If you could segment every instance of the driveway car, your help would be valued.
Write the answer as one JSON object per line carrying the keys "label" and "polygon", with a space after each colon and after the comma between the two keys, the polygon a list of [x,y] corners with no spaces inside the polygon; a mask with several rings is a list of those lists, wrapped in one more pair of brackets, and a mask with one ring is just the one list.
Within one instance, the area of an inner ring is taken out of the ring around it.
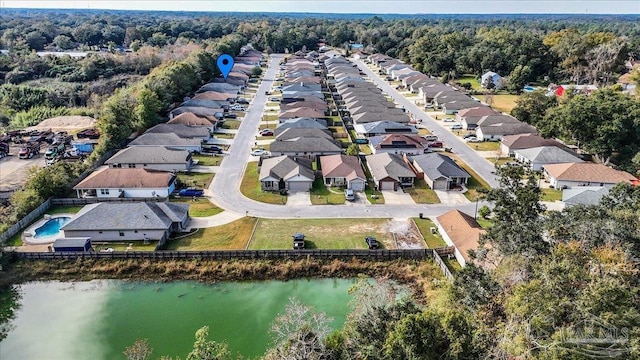
{"label": "driveway car", "polygon": [[270,96],[269,101],[274,102],[281,102],[281,99],[278,97],[271,97]]}
{"label": "driveway car", "polygon": [[224,113],[224,118],[236,119],[238,116],[237,114],[233,113]]}
{"label": "driveway car", "polygon": [[453,122],[456,120],[453,118],[449,117],[445,117],[444,119],[443,117],[443,122]]}
{"label": "driveway car", "polygon": [[202,153],[221,154],[223,153],[223,149],[221,147],[217,146],[213,145],[215,146],[203,147],[201,151]]}
{"label": "driveway car", "polygon": [[466,139],[467,142],[472,143],[477,143],[481,142],[481,140],[475,137],[470,137]]}
{"label": "driveway car", "polygon": [[230,109],[236,111],[244,111],[245,109],[245,107],[241,105],[237,104],[235,104],[231,106]]}
{"label": "driveway car", "polygon": [[476,134],[474,133],[468,133],[464,135],[463,138],[464,139],[475,138],[476,136]]}
{"label": "driveway car", "polygon": [[455,124],[451,126],[451,129],[454,130],[461,130],[463,128],[461,124]]}
{"label": "driveway car", "polygon": [[263,129],[258,133],[262,136],[272,136],[274,135],[274,131],[271,129],[265,128],[267,129]]}
{"label": "driveway car", "polygon": [[293,242],[293,246],[294,250],[297,249],[304,249],[305,245],[305,235],[302,233],[297,233],[293,235],[292,234]]}
{"label": "driveway car", "polygon": [[204,195],[204,190],[201,189],[191,188],[180,189],[179,194],[181,196],[185,196],[200,197]]}
{"label": "driveway car", "polygon": [[443,142],[441,141],[435,141],[428,143],[428,146],[432,148],[442,148],[443,146]]}
{"label": "driveway car", "polygon": [[350,189],[345,189],[345,199],[348,201],[355,201],[355,194],[354,190]]}
{"label": "driveway car", "polygon": [[248,104],[250,103],[248,99],[242,98],[238,98],[236,101],[236,103],[241,104]]}
{"label": "driveway car", "polygon": [[365,241],[369,249],[377,249],[379,248],[379,244],[375,237],[371,236],[367,236],[365,239]]}
{"label": "driveway car", "polygon": [[253,156],[259,156],[268,155],[269,152],[264,149],[260,148],[252,151],[251,154]]}

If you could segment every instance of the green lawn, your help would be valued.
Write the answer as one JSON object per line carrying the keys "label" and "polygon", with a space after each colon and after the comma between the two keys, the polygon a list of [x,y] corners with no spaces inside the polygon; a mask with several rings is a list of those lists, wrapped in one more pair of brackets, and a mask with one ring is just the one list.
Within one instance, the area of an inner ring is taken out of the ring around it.
{"label": "green lawn", "polygon": [[310,200],[313,205],[337,205],[345,203],[345,198],[343,190],[338,188],[330,188],[326,186],[323,182],[323,178],[317,178],[314,182],[312,188],[310,192]]}
{"label": "green lawn", "polygon": [[479,151],[499,151],[500,149],[500,142],[494,141],[482,141],[484,142],[475,143],[471,143],[467,142],[467,145],[473,149]]}
{"label": "green lawn", "polygon": [[431,228],[437,228],[433,221],[427,218],[422,219],[418,218],[412,218],[416,224],[426,243],[428,248],[433,248],[446,247],[447,245],[440,234],[436,230],[435,234],[431,232]]}
{"label": "green lawn", "polygon": [[455,258],[450,259],[444,256],[443,261],[453,275],[462,270],[461,266]]}
{"label": "green lawn", "polygon": [[215,133],[215,136],[213,137],[220,139],[233,139],[235,136],[235,134],[227,133]]}
{"label": "green lawn", "polygon": [[165,246],[165,250],[244,250],[250,238],[257,219],[252,217],[245,217],[228,224],[216,227],[200,229],[195,233],[184,238],[169,240]]}
{"label": "green lawn", "polygon": [[418,135],[422,136],[427,135],[431,135],[432,133],[431,131],[425,128],[421,128],[419,129],[418,130]]}
{"label": "green lawn", "polygon": [[178,173],[177,177],[179,181],[183,184],[188,187],[195,187],[203,189],[208,187],[210,183],[214,176],[214,174],[210,173],[202,173],[189,172],[185,173]]}
{"label": "green lawn", "polygon": [[194,202],[192,198],[172,198],[171,202],[185,203],[190,205],[189,212],[190,217],[206,217],[215,215],[220,213],[224,210],[211,203],[208,198],[198,198]]}
{"label": "green lawn", "polygon": [[226,120],[220,127],[220,128],[225,129],[238,129],[241,123],[241,121],[235,120]]}
{"label": "green lawn", "polygon": [[489,158],[485,158],[489,161],[494,164],[495,167],[498,167],[504,165],[508,162],[514,161],[514,158],[510,157],[498,157],[497,161],[495,157],[491,157]]}
{"label": "green lawn", "polygon": [[195,155],[194,154],[193,159],[198,161],[198,165],[205,166],[219,166],[222,161],[225,158],[221,156],[203,155]]}
{"label": "green lawn", "polygon": [[478,218],[476,220],[480,226],[484,229],[489,229],[492,225],[493,227],[493,221],[492,221],[489,219],[485,219],[480,216],[478,216]]}
{"label": "green lawn", "polygon": [[495,110],[507,113],[510,113],[512,109],[516,106],[516,101],[519,96],[517,95],[493,95],[491,103],[491,107]]}
{"label": "green lawn", "polygon": [[458,79],[456,79],[456,83],[458,84],[466,82],[471,84],[473,90],[481,91],[482,89],[480,82],[477,76],[470,74],[465,74],[465,75]]}
{"label": "green lawn", "polygon": [[540,190],[542,190],[542,201],[547,201],[551,202],[556,201],[561,201],[562,199],[562,190],[545,188]]}
{"label": "green lawn", "polygon": [[264,121],[272,121],[276,122],[278,119],[278,115],[272,114],[268,114],[270,115],[264,115],[263,118]]}
{"label": "green lawn", "polygon": [[419,204],[436,204],[441,202],[435,192],[429,187],[423,179],[416,181],[413,188],[404,189],[405,193],[410,194],[414,201]]}
{"label": "green lawn", "polygon": [[370,149],[369,145],[363,144],[359,144],[359,146],[360,152],[364,153],[366,155],[370,155],[372,154],[371,147]]}
{"label": "green lawn", "polygon": [[268,107],[276,107],[280,105],[280,103],[278,102],[267,102],[266,105]]}
{"label": "green lawn", "polygon": [[259,179],[258,164],[257,162],[248,162],[242,181],[240,189],[242,194],[251,199],[265,203],[278,204],[286,204],[287,197],[275,192],[262,191]]}
{"label": "green lawn", "polygon": [[373,235],[381,244],[381,248],[391,248],[393,243],[393,236],[387,229],[389,219],[296,219],[292,220],[260,219],[249,247],[251,249],[292,249],[292,235],[299,232],[305,234],[306,240],[305,247],[311,249],[366,249],[365,236]]}
{"label": "green lawn", "polygon": [[80,205],[78,206],[70,206],[54,205],[49,208],[45,213],[46,214],[54,215],[55,214],[67,213],[74,214],[80,211],[84,206]]}
{"label": "green lawn", "polygon": [[[384,204],[385,202],[383,195],[380,191],[376,190],[374,190],[375,186],[374,182],[372,181],[368,181],[366,186],[365,189],[365,193],[368,199],[371,204]],[[365,174],[367,174],[367,178],[370,178],[370,173],[369,175],[368,169],[365,168]]]}

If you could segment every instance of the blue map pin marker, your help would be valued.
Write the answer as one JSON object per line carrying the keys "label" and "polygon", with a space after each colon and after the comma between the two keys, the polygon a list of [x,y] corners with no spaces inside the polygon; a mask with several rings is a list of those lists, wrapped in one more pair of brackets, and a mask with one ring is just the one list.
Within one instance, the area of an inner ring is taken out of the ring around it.
{"label": "blue map pin marker", "polygon": [[232,57],[227,54],[223,54],[218,57],[217,61],[217,65],[221,72],[225,80],[226,80],[228,75],[231,71],[234,65],[234,61]]}

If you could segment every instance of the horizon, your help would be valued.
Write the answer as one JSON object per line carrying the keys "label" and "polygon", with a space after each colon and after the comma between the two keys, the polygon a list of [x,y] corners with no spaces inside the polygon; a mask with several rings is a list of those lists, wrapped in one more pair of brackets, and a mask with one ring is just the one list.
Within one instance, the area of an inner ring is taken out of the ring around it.
{"label": "horizon", "polygon": [[[141,11],[186,12],[221,13],[280,13],[301,14],[404,15],[426,16],[431,15],[636,15],[640,14],[640,2],[634,0],[596,1],[581,1],[567,0],[563,1],[541,0],[536,1],[528,0],[523,1],[511,0],[452,0],[412,1],[408,0],[392,2],[376,0],[365,1],[357,0],[340,1],[336,0],[315,1],[268,0],[262,1],[250,0],[228,1],[183,1],[179,2],[163,0],[156,1],[88,0],[81,1],[77,0],[0,0],[0,9],[49,10]],[[465,12],[455,12],[450,9],[465,9]],[[366,3],[366,11],[360,11]],[[401,9],[412,9],[405,12]]]}

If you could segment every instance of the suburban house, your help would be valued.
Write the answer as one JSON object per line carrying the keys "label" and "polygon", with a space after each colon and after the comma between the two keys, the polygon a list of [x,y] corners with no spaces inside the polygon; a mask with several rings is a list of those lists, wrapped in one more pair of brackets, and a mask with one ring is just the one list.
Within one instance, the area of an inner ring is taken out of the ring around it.
{"label": "suburban house", "polygon": [[616,170],[602,164],[585,162],[579,163],[570,163],[552,164],[543,166],[544,177],[549,181],[550,185],[557,189],[572,188],[578,186],[598,186],[611,188],[617,184],[623,182],[630,183],[639,179],[627,172]]}
{"label": "suburban house", "polygon": [[315,177],[314,172],[309,161],[305,159],[291,157],[284,155],[263,160],[260,168],[259,179],[261,183],[261,189],[264,191],[276,191],[285,190],[294,192],[297,191],[308,191],[312,188]]}
{"label": "suburban house", "polygon": [[562,192],[562,201],[566,206],[585,205],[598,205],[603,197],[609,193],[609,189],[605,187],[593,186],[585,186],[583,187],[577,187],[566,189]]}
{"label": "suburban house", "polygon": [[149,198],[160,197],[167,198],[175,189],[177,176],[170,172],[153,170],[142,168],[116,168],[104,167],[93,172],[73,188],[76,191],[79,198],[85,197],[110,198]]}
{"label": "suburban house", "polygon": [[556,140],[544,138],[536,134],[527,133],[529,134],[525,134],[509,135],[502,138],[500,147],[502,156],[515,156],[515,152],[516,150],[547,146],[553,146],[563,148],[565,146]]}
{"label": "suburban house", "polygon": [[326,120],[305,118],[298,118],[294,119],[290,119],[278,124],[275,130],[275,134],[276,136],[280,133],[287,129],[292,128],[315,128],[324,130],[328,129]]}
{"label": "suburban house", "polygon": [[227,93],[212,91],[208,91],[200,93],[199,93],[194,96],[193,99],[202,100],[226,101],[227,101],[234,98],[238,95],[236,94]]}
{"label": "suburban house", "polygon": [[416,175],[403,159],[402,155],[387,153],[380,153],[366,156],[367,164],[374,181],[375,185],[378,190],[397,190],[401,187],[412,187],[415,181]]}
{"label": "suburban house", "polygon": [[202,146],[202,140],[195,138],[182,138],[173,133],[145,133],[131,141],[128,145],[129,147],[142,146],[152,146],[150,147],[164,146],[176,149],[186,150],[190,152],[201,152]]}
{"label": "suburban house", "polygon": [[230,106],[230,102],[226,101],[215,100],[197,99],[194,98],[184,102],[179,107],[201,107],[213,109],[221,108],[227,110],[228,110]]}
{"label": "suburban house", "polygon": [[554,146],[543,146],[534,148],[514,150],[516,160],[520,161],[528,167],[535,171],[540,171],[544,165],[560,163],[578,163],[584,161],[574,153],[562,148]]}
{"label": "suburban house", "polygon": [[490,71],[487,72],[481,76],[481,85],[482,87],[487,88],[487,83],[488,85],[490,81],[493,85],[495,89],[499,89],[502,85],[500,80],[503,78],[498,74],[494,72]]}
{"label": "suburban house", "polygon": [[154,241],[162,241],[168,239],[173,232],[186,232],[189,215],[189,204],[183,203],[157,202],[135,202],[125,203],[102,202],[84,206],[72,219],[60,228],[65,238],[72,238],[85,237],[90,238],[93,242],[102,241],[131,241],[135,240]]}
{"label": "suburban house", "polygon": [[123,149],[119,151],[105,162],[110,168],[144,168],[154,170],[178,172],[179,171],[189,171],[193,165],[192,153],[186,150],[174,149],[162,146],[136,146]]}
{"label": "suburban house", "polygon": [[280,156],[284,155],[300,157],[306,157],[313,160],[318,156],[340,154],[342,153],[342,147],[337,141],[323,137],[298,137],[284,140],[278,139],[271,143],[269,150],[273,156]]}
{"label": "suburban house", "polygon": [[411,164],[417,172],[418,178],[423,175],[425,181],[432,190],[449,190],[454,187],[460,185],[466,185],[470,176],[466,171],[456,164],[454,160],[447,156],[442,155],[438,153],[431,153],[411,157]]}
{"label": "suburban house", "polygon": [[369,146],[373,154],[377,154],[385,152],[389,153],[414,155],[423,154],[428,150],[428,141],[422,137],[417,135],[397,134],[390,134],[388,135],[375,136],[369,138]]}
{"label": "suburban house", "polygon": [[182,106],[172,110],[169,114],[169,120],[183,113],[192,113],[198,116],[209,116],[218,119],[222,119],[225,111],[222,107],[218,108],[210,108],[198,106]]}
{"label": "suburban house", "polygon": [[470,98],[467,100],[456,100],[444,103],[443,102],[440,106],[442,110],[445,114],[450,115],[457,114],[460,110],[468,109],[473,107],[477,107],[479,102]]}
{"label": "suburban house", "polygon": [[359,124],[371,122],[384,121],[392,121],[402,123],[410,123],[410,117],[399,108],[397,113],[392,111],[391,110],[381,111],[377,111],[373,110],[358,114],[352,116],[352,120],[354,124]]}
{"label": "suburban house", "polygon": [[289,128],[279,132],[276,136],[276,140],[287,140],[299,138],[303,137],[312,138],[325,138],[333,141],[333,136],[330,131],[316,128]]}
{"label": "suburban house", "polygon": [[354,129],[356,133],[367,137],[374,136],[389,134],[417,134],[417,129],[414,127],[406,124],[390,121],[379,121],[375,122],[359,124],[355,124]]}
{"label": "suburban house", "polygon": [[345,155],[338,155],[320,156],[320,160],[322,171],[323,181],[326,186],[333,186],[345,187],[356,191],[365,191],[366,177],[358,157]]}
{"label": "suburban house", "polygon": [[278,117],[280,122],[290,119],[299,118],[310,118],[317,119],[326,117],[324,111],[319,111],[312,108],[306,107],[300,107],[298,108],[290,109],[283,111],[281,111]]}
{"label": "suburban house", "polygon": [[[495,116],[489,115],[484,117],[478,122],[478,126],[476,129],[476,137],[484,141],[500,141],[504,136],[520,134],[533,134],[537,133],[537,129],[530,125],[508,116],[503,115]],[[494,118],[501,117],[503,120],[496,120],[500,122],[490,121],[483,121],[489,117]]]}
{"label": "suburban house", "polygon": [[183,124],[172,124],[162,123],[154,126],[146,131],[145,134],[152,134],[156,133],[161,134],[174,134],[182,138],[197,139],[204,142],[208,142],[211,138],[211,134],[210,130],[206,127],[198,126],[190,126]]}
{"label": "suburban house", "polygon": [[500,113],[487,106],[476,106],[474,107],[460,110],[456,114],[456,120],[462,125],[463,129],[468,130],[473,130],[477,127],[478,123],[484,116],[491,115],[501,115]]}
{"label": "suburban house", "polygon": [[438,230],[447,244],[455,248],[454,254],[459,264],[463,267],[470,261],[469,250],[474,250],[478,248],[480,238],[484,231],[475,219],[471,216],[458,210],[452,210],[436,218]]}
{"label": "suburban house", "polygon": [[218,122],[217,118],[213,116],[199,116],[195,114],[190,112],[186,112],[178,115],[173,118],[166,123],[170,125],[181,124],[187,126],[198,127],[202,127],[206,128],[210,132],[214,132],[217,126]]}

